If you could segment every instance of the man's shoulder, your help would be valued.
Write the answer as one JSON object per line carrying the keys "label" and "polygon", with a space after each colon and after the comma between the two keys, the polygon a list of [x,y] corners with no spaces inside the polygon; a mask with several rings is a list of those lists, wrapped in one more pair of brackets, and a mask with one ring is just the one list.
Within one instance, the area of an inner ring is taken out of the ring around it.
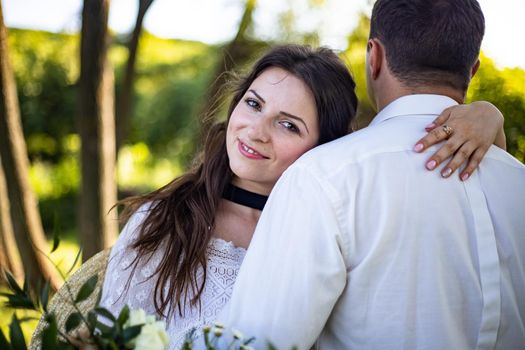
{"label": "man's shoulder", "polygon": [[[492,145],[484,156],[484,160],[493,160],[503,164],[512,168],[516,168],[520,171],[525,171],[525,165],[520,161],[512,155],[506,151],[496,146]],[[486,165],[482,161],[481,165]]]}
{"label": "man's shoulder", "polygon": [[338,167],[350,164],[356,164],[377,155],[399,151],[404,151],[411,148],[414,141],[417,140],[417,136],[403,137],[395,130],[395,126],[381,124],[367,127],[335,140],[317,147],[308,152],[299,159],[297,163],[303,166],[314,167],[320,167],[332,170]]}

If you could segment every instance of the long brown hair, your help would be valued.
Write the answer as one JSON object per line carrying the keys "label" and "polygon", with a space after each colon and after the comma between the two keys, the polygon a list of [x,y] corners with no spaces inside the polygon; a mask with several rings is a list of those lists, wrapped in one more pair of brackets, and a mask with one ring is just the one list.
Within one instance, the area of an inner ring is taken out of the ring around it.
{"label": "long brown hair", "polygon": [[[133,266],[132,275],[141,260],[147,259],[161,246],[165,251],[154,274],[156,281],[153,299],[155,308],[160,315],[164,315],[169,305],[168,315],[177,308],[182,317],[185,304],[189,301],[192,306],[197,304],[203,291],[206,278],[207,256],[207,248],[212,235],[218,205],[226,185],[233,179],[226,150],[227,121],[215,125],[211,128],[205,141],[204,147],[194,167],[186,173],[154,192],[141,196],[128,198],[118,203],[126,206],[122,215],[125,221],[140,207],[148,203],[150,204],[147,214],[139,229],[138,236],[130,247],[136,250],[137,256],[129,266]],[[307,46],[295,45],[283,45],[272,49],[256,62],[250,73],[240,79],[233,90],[233,95],[228,111],[228,118],[255,79],[265,70],[271,67],[279,67],[289,72],[305,82],[312,92],[315,98],[320,130],[319,144],[325,143],[348,133],[357,108],[357,98],[354,91],[355,84],[348,70],[334,52],[326,48],[313,49]],[[199,284],[197,276],[201,272],[205,273],[202,280]]]}

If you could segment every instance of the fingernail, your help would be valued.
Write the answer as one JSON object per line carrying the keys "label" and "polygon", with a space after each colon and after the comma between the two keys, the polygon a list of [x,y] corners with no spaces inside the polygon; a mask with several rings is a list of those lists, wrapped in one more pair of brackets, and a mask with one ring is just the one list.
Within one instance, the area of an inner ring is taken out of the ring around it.
{"label": "fingernail", "polygon": [[461,180],[464,181],[465,181],[469,178],[470,174],[469,173],[465,173],[461,176]]}
{"label": "fingernail", "polygon": [[423,150],[424,146],[422,143],[417,143],[414,148],[414,151],[419,152]]}
{"label": "fingernail", "polygon": [[441,174],[442,176],[442,177],[446,178],[450,176],[452,172],[452,169],[451,168],[447,168],[443,170]]}
{"label": "fingernail", "polygon": [[430,160],[432,161],[427,162],[426,166],[428,170],[432,170],[436,167],[437,163],[435,160]]}
{"label": "fingernail", "polygon": [[432,129],[436,127],[436,124],[432,122],[433,123],[428,124],[425,128],[426,129]]}

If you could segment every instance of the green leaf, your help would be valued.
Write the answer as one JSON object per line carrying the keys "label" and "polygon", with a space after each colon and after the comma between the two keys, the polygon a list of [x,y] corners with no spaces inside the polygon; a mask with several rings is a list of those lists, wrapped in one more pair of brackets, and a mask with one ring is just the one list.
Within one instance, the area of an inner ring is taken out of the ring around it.
{"label": "green leaf", "polygon": [[125,329],[124,328],[122,335],[124,344],[125,343],[127,343],[137,337],[140,333],[143,325],[141,324],[139,325],[132,326]]}
{"label": "green leaf", "polygon": [[58,247],[60,243],[60,237],[59,239],[60,233],[60,229],[58,215],[55,211],[54,219],[53,236],[53,244],[50,253],[53,253]]}
{"label": "green leaf", "polygon": [[98,318],[96,313],[92,310],[91,309],[88,313],[87,317],[88,323],[90,328],[94,328],[96,325],[98,321],[97,320]]}
{"label": "green leaf", "polygon": [[109,349],[114,350],[119,350],[119,349],[118,345],[114,342],[110,342],[108,346]]}
{"label": "green leaf", "polygon": [[117,321],[117,325],[121,328],[122,328],[125,322],[129,319],[129,315],[130,311],[128,305],[125,305],[121,311],[118,317]]}
{"label": "green leaf", "polygon": [[10,289],[14,292],[18,294],[25,294],[21,287],[19,286],[14,277],[9,271],[5,271],[5,276],[8,283]]}
{"label": "green leaf", "polygon": [[249,338],[243,342],[243,345],[248,345],[254,341],[255,341],[256,338],[253,336]]}
{"label": "green leaf", "polygon": [[68,317],[66,321],[65,326],[66,333],[70,333],[73,330],[77,328],[80,324],[82,320],[82,318],[79,312],[72,312]]}
{"label": "green leaf", "polygon": [[20,326],[20,323],[18,319],[14,313],[12,319],[10,326],[9,325],[10,333],[11,344],[14,349],[21,350],[27,350],[27,348],[22,330]]}
{"label": "green leaf", "polygon": [[95,330],[96,329],[101,332],[102,335],[110,336],[111,338],[115,336],[113,334],[114,328],[107,325],[101,322],[97,321],[95,326]]}
{"label": "green leaf", "polygon": [[42,344],[42,350],[51,350],[56,349],[57,345],[58,325],[55,317],[52,314],[47,317],[48,325],[44,329],[41,334]]}
{"label": "green leaf", "polygon": [[191,340],[185,340],[182,347],[182,350],[191,350],[192,344]]}
{"label": "green leaf", "polygon": [[0,349],[11,350],[12,350],[12,348],[7,339],[5,335],[1,329],[0,330]]}
{"label": "green leaf", "polygon": [[83,284],[79,291],[75,300],[76,304],[87,299],[93,292],[95,290],[98,279],[98,275],[93,275]]}
{"label": "green leaf", "polygon": [[67,272],[66,275],[69,275],[75,267],[77,263],[80,258],[82,252],[82,248],[81,250],[80,248],[75,258],[73,263],[70,268]]}
{"label": "green leaf", "polygon": [[44,316],[45,322],[49,323],[49,324],[53,322],[56,322],[56,318],[54,313],[45,313]]}
{"label": "green leaf", "polygon": [[50,282],[51,281],[47,280],[44,285],[42,289],[41,288],[40,296],[42,307],[44,311],[47,311],[47,308],[49,297]]}
{"label": "green leaf", "polygon": [[267,350],[277,350],[275,346],[271,343],[268,343],[268,345]]}
{"label": "green leaf", "polygon": [[51,253],[53,253],[58,248],[60,243],[60,239],[58,235],[58,233],[54,232],[53,239],[53,243],[52,248],[50,252]]}
{"label": "green leaf", "polygon": [[23,294],[18,294],[0,293],[0,294],[8,299],[5,303],[6,306],[12,308],[19,309],[36,310],[34,303],[27,295]]}
{"label": "green leaf", "polygon": [[[28,274],[26,274],[24,279],[23,290],[24,294],[28,296],[29,296],[30,292],[29,289],[29,279],[30,279]],[[40,282],[42,281],[39,281],[38,285],[40,286]]]}
{"label": "green leaf", "polygon": [[94,310],[96,313],[110,320],[114,323],[117,321],[115,317],[108,309],[101,307],[96,307]]}
{"label": "green leaf", "polygon": [[102,287],[101,287],[100,291],[99,291],[97,299],[95,303],[95,306],[99,306],[101,301],[103,292]]}

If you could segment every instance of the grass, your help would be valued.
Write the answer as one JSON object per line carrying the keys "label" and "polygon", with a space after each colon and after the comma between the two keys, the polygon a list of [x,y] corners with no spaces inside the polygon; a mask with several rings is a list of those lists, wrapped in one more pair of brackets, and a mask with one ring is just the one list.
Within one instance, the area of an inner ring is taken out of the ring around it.
{"label": "grass", "polygon": [[[28,345],[31,337],[40,317],[39,313],[34,311],[20,310],[14,310],[4,306],[4,298],[0,297],[1,302],[0,313],[0,328],[7,336],[9,332],[9,325],[15,312],[19,320],[25,320],[22,324],[22,329]],[[63,274],[65,275],[71,268],[79,249],[79,245],[76,241],[69,239],[61,240],[60,245],[57,250],[49,255],[50,258]],[[81,261],[79,260],[72,269],[71,274],[80,266]],[[0,289],[1,293],[6,291],[6,287],[2,286]],[[52,242],[51,241],[47,243],[51,248]]]}

